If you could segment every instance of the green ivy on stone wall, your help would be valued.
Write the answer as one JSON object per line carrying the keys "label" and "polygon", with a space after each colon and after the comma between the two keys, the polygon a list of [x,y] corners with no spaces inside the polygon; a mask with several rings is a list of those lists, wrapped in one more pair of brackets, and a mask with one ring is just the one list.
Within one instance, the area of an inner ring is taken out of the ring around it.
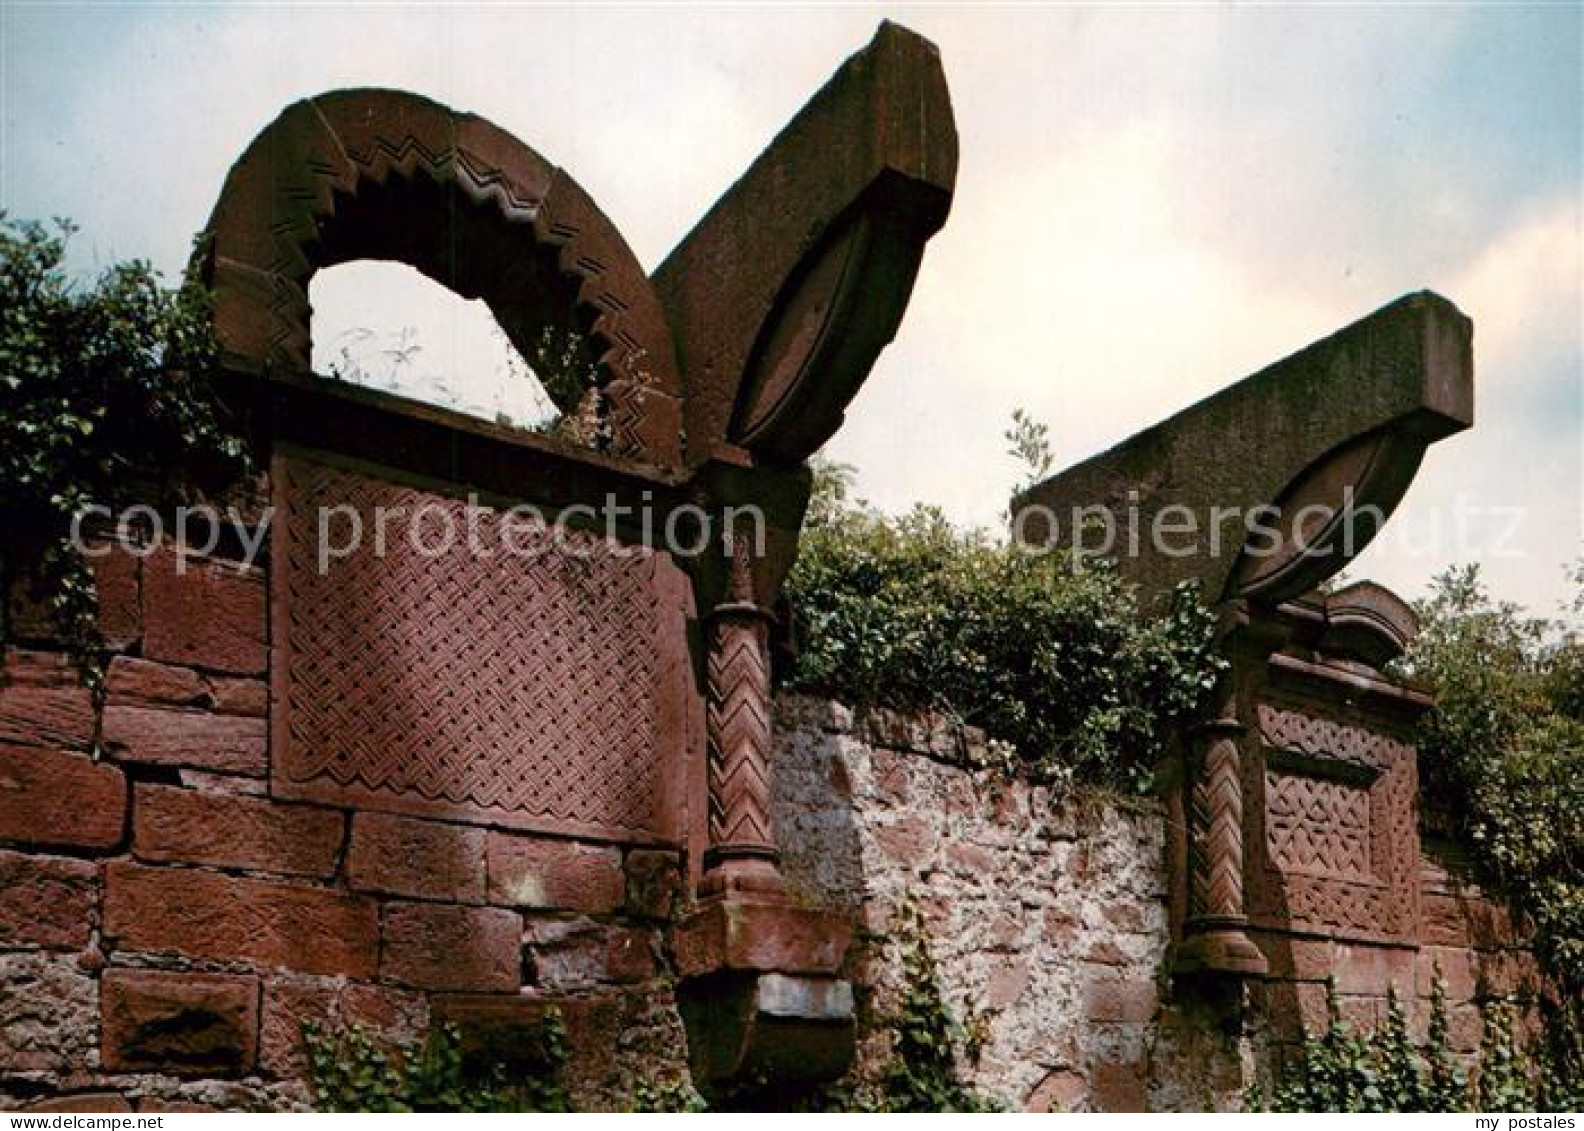
{"label": "green ivy on stone wall", "polygon": [[954,526],[935,508],[919,507],[898,518],[849,499],[847,472],[840,465],[816,464],[815,491],[797,561],[785,586],[793,611],[795,658],[783,681],[796,689],[857,704],[941,710],[1015,748],[1015,767],[1037,781],[1061,785],[1076,781],[1137,792],[1150,788],[1153,770],[1180,722],[1191,716],[1223,666],[1211,648],[1213,622],[1189,590],[1179,590],[1169,608],[1152,617],[1140,611],[1132,589],[1101,563],[1079,563],[1061,554],[1036,554]]}
{"label": "green ivy on stone wall", "polygon": [[571,1110],[560,1075],[567,1058],[565,1028],[558,1011],[547,1011],[542,1041],[544,1066],[539,1074],[527,1077],[510,1075],[500,1063],[470,1067],[463,1055],[460,1034],[454,1025],[445,1024],[430,1030],[423,1040],[380,1047],[360,1025],[331,1030],[306,1022],[303,1027],[309,1067],[309,1083],[318,1109],[330,1112],[548,1112]]}
{"label": "green ivy on stone wall", "polygon": [[[1406,1015],[1394,991],[1389,995],[1387,1020],[1372,1032],[1356,1032],[1341,1019],[1333,986],[1328,995],[1330,1022],[1323,1034],[1307,1036],[1298,1057],[1287,1066],[1268,1101],[1257,1087],[1245,1095],[1244,1110],[1288,1112],[1460,1112],[1470,1110],[1471,1094],[1448,1044],[1444,988],[1435,982],[1427,1041],[1422,1048],[1411,1041]],[[1511,1027],[1505,1031],[1505,1048],[1512,1049]],[[1494,1047],[1495,1035],[1487,1034]]]}
{"label": "green ivy on stone wall", "polygon": [[[1475,566],[1449,570],[1436,580],[1430,598],[1417,607],[1423,627],[1403,669],[1435,694],[1436,703],[1424,721],[1419,745],[1426,803],[1467,847],[1486,887],[1505,897],[1532,931],[1534,951],[1550,983],[1541,1007],[1545,1023],[1536,1072],[1548,1110],[1577,1110],[1584,1105],[1584,639],[1553,622],[1526,616],[1514,605],[1491,599]],[[1584,613],[1584,568],[1574,570],[1575,613]]]}
{"label": "green ivy on stone wall", "polygon": [[899,1010],[888,1026],[892,1034],[891,1063],[885,1079],[881,1109],[896,1112],[975,1112],[999,1110],[996,1102],[976,1091],[962,1079],[960,1063],[972,1043],[969,1032],[951,1012],[943,1000],[938,973],[920,911],[909,902],[899,909],[892,934],[902,972],[902,998]]}
{"label": "green ivy on stone wall", "polygon": [[90,503],[114,509],[136,503],[158,507],[224,491],[248,472],[248,457],[213,392],[211,382],[218,356],[207,290],[194,278],[168,288],[148,263],[134,261],[112,265],[86,286],[74,285],[64,263],[73,227],[59,220],[53,228],[0,216],[0,515],[7,530],[39,532],[48,606],[88,686],[101,689],[103,653],[93,572],[69,539],[73,519]]}

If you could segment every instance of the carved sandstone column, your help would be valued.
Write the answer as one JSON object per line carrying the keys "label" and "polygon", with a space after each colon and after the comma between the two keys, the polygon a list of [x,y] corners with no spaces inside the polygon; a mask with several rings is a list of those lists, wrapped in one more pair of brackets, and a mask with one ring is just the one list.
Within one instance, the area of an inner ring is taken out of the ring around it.
{"label": "carved sandstone column", "polygon": [[1244,897],[1244,828],[1241,745],[1246,727],[1237,718],[1237,693],[1231,686],[1223,694],[1211,719],[1193,730],[1192,776],[1188,788],[1188,915],[1176,964],[1179,973],[1198,972],[1261,975],[1268,969],[1263,955],[1247,936]]}
{"label": "carved sandstone column", "polygon": [[753,599],[751,540],[732,536],[730,576],[726,597],[708,616],[708,767],[710,844],[705,857],[704,890],[711,893],[733,891],[781,892],[783,885],[778,869],[771,813],[771,677],[768,643],[771,615]]}

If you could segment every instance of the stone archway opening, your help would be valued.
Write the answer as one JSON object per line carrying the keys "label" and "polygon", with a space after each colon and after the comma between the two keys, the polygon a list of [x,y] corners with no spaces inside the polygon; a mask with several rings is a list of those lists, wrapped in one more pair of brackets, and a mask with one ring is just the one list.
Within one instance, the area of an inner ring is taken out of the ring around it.
{"label": "stone archway opening", "polygon": [[406,264],[391,260],[361,259],[320,269],[310,281],[309,298],[312,311],[312,368],[317,373],[514,428],[537,431],[551,431],[563,415],[538,372],[510,340],[482,299],[467,299]]}

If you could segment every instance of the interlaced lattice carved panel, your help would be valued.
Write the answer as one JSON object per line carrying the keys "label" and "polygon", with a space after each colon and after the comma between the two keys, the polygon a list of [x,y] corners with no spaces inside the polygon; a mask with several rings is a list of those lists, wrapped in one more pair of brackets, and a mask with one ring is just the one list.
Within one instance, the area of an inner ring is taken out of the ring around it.
{"label": "interlaced lattice carved panel", "polygon": [[1370,804],[1368,791],[1350,783],[1266,769],[1266,833],[1271,862],[1279,871],[1362,881],[1371,878],[1370,847]]}
{"label": "interlaced lattice carved panel", "polygon": [[1263,849],[1250,902],[1250,915],[1259,927],[1278,930],[1298,929],[1373,941],[1412,941],[1416,930],[1417,904],[1416,754],[1412,746],[1349,710],[1334,718],[1319,713],[1314,703],[1277,701],[1274,696],[1256,705],[1257,726],[1265,751],[1260,769],[1250,771],[1265,799],[1255,812],[1263,827],[1250,838]]}
{"label": "interlaced lattice carved panel", "polygon": [[[667,764],[664,697],[677,692],[661,621],[666,606],[656,576],[661,559],[645,547],[609,547],[598,537],[568,532],[562,545],[544,530],[504,529],[502,512],[443,496],[292,454],[274,460],[276,691],[272,768],[276,791],[299,797],[623,839],[670,839],[674,831],[668,784],[680,776]],[[439,547],[447,523],[457,536],[445,553],[421,553],[410,534],[416,515],[420,542]],[[363,532],[358,547],[342,557],[328,552],[321,572],[320,521],[328,548],[348,545],[354,528]],[[509,540],[529,553],[503,553]]]}

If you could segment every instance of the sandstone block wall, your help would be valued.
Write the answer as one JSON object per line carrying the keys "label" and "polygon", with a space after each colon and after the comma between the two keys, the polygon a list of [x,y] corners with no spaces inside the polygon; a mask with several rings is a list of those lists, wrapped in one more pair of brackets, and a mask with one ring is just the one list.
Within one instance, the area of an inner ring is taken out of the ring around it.
{"label": "sandstone block wall", "polygon": [[0,1108],[160,1110],[305,1106],[302,1022],[359,1023],[383,1039],[413,1039],[436,1017],[490,1025],[504,1045],[538,1025],[544,1001],[562,1004],[575,1060],[568,1082],[584,1105],[619,1106],[638,1081],[681,1073],[686,1046],[667,980],[663,932],[680,879],[678,853],[284,800],[269,795],[267,587],[262,573],[219,560],[187,559],[165,545],[112,553],[99,564],[104,632],[114,648],[102,709],[81,686],[27,581],[18,579],[8,595],[11,640],[0,685]]}

